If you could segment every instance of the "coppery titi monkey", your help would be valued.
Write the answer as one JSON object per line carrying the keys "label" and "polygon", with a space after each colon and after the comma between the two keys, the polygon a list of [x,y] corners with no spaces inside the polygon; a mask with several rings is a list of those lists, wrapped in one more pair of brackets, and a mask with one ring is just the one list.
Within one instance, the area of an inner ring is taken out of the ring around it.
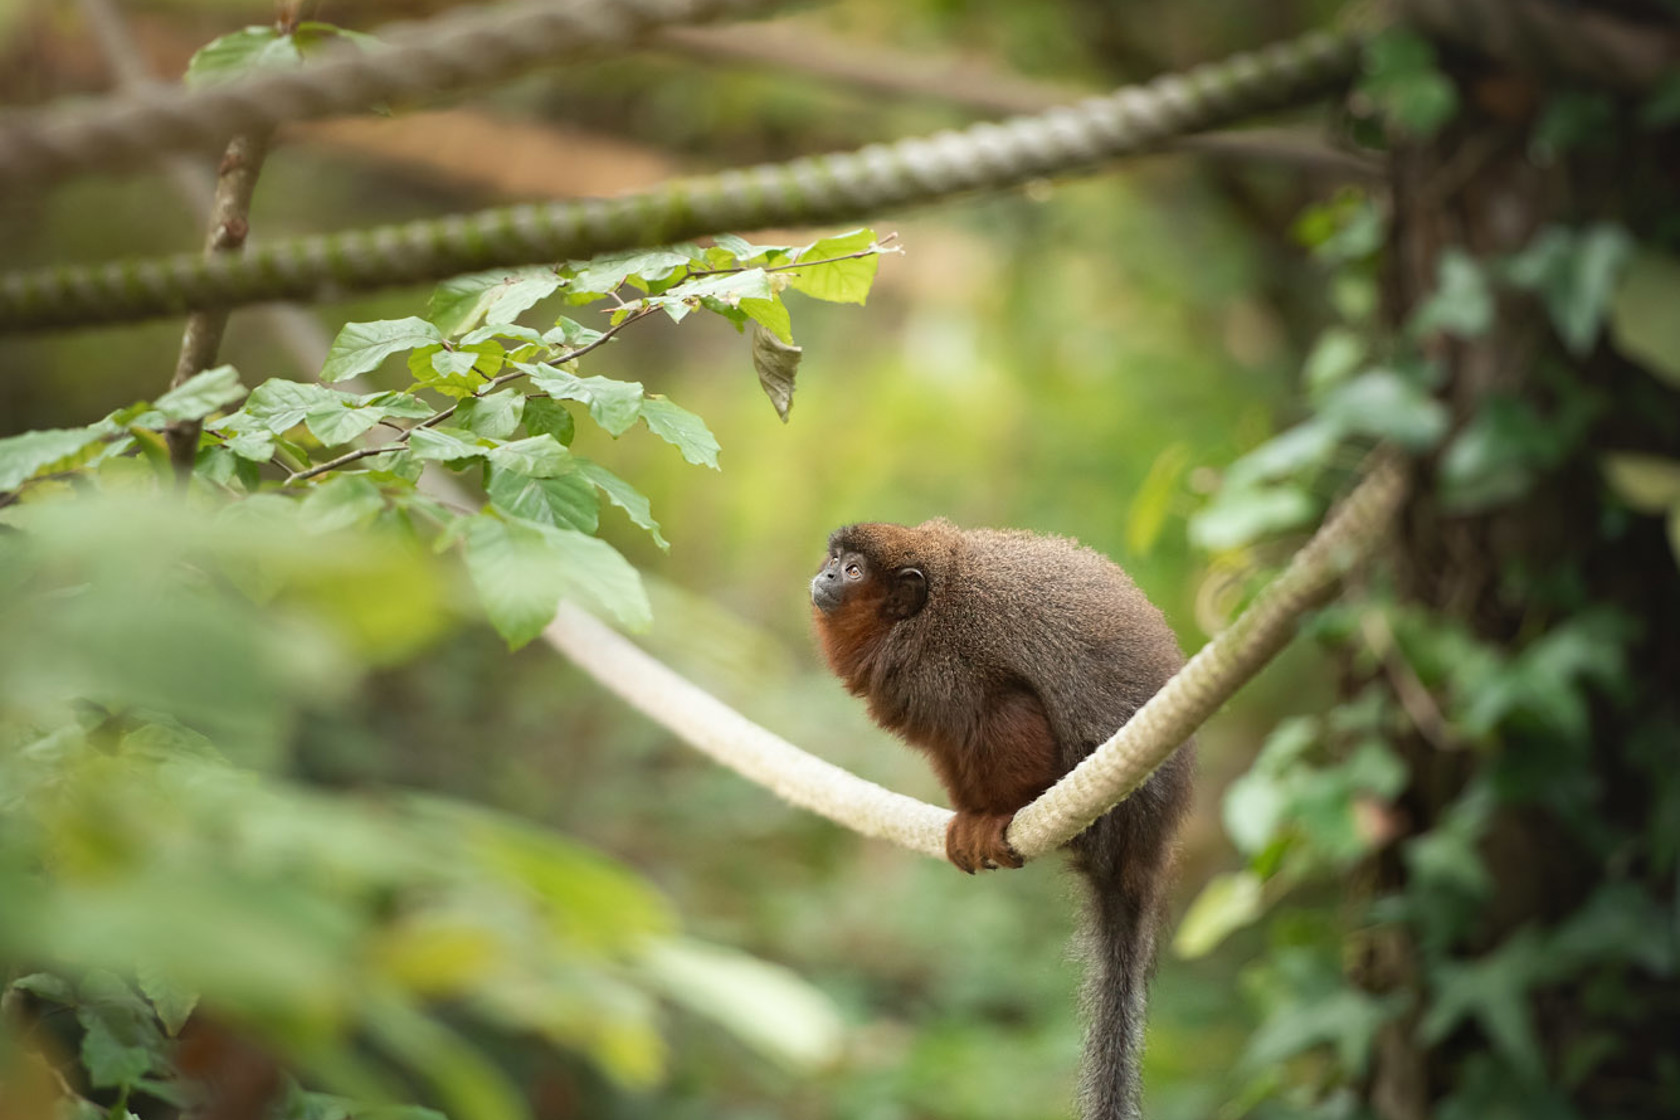
{"label": "coppery titi monkey", "polygon": [[[1109,737],[1180,668],[1183,656],[1162,614],[1116,564],[1070,540],[1018,531],[963,530],[939,519],[914,527],[877,523],[849,525],[832,533],[824,566],[810,584],[816,627],[826,659],[851,692],[866,699],[873,719],[927,753],[957,812],[947,832],[947,856],[965,872],[1022,865],[1004,837],[1013,816]],[[1139,1068],[1147,990],[1174,834],[1190,800],[1194,748],[1187,743],[1139,789],[1070,843],[1074,866],[1088,886],[1087,1036],[1080,1094],[1086,1120],[1133,1120],[1139,1109]]]}

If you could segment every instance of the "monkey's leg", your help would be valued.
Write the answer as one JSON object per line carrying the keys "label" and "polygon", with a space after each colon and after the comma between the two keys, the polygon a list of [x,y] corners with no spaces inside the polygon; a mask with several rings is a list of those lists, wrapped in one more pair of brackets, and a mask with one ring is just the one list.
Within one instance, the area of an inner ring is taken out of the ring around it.
{"label": "monkey's leg", "polygon": [[947,829],[947,856],[956,866],[969,873],[992,868],[1020,868],[1024,863],[1008,844],[1004,834],[1016,811],[1036,798],[1060,776],[1057,746],[1042,704],[1031,690],[1021,686],[1000,691],[986,706],[975,740],[969,744],[960,773],[948,775],[947,785],[958,813]]}

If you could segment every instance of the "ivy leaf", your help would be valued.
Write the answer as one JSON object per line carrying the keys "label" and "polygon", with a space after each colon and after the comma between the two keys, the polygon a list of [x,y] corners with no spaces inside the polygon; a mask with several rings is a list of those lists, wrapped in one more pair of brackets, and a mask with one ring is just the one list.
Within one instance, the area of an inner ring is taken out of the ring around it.
{"label": "ivy leaf", "polygon": [[493,466],[535,478],[553,477],[569,469],[569,451],[550,435],[543,434],[489,448],[483,452]]}
{"label": "ivy leaf", "polygon": [[26,432],[0,440],[0,492],[12,490],[44,468],[80,451],[102,438],[112,430],[109,425],[95,424],[84,428],[68,429],[50,429]]}
{"label": "ivy leaf", "polygon": [[245,388],[240,384],[237,372],[230,364],[199,372],[180,386],[168,391],[154,403],[153,407],[171,420],[181,421],[198,420],[245,395]]}
{"label": "ivy leaf", "polygon": [[340,475],[313,487],[300,506],[299,513],[302,524],[312,533],[323,534],[371,523],[385,508],[384,498],[377,486],[364,475]]}
{"label": "ivy leaf", "polygon": [[142,966],[137,970],[138,987],[153,1005],[168,1035],[177,1036],[198,1002],[198,994],[169,980],[154,968]]}
{"label": "ivy leaf", "polygon": [[1437,281],[1435,290],[1414,312],[1409,326],[1419,336],[1441,331],[1462,339],[1473,339],[1482,336],[1492,324],[1494,313],[1493,295],[1482,266],[1456,245],[1442,251],[1437,263]]}
{"label": "ivy leaf", "polygon": [[720,447],[713,435],[699,416],[680,407],[662,396],[651,395],[642,400],[641,417],[653,433],[677,447],[688,462],[718,469],[717,457]]}
{"label": "ivy leaf", "polygon": [[1262,884],[1259,876],[1249,870],[1216,875],[1205,885],[1185,914],[1174,937],[1173,948],[1180,958],[1193,959],[1207,954],[1233,932],[1253,923],[1262,913]]}
{"label": "ivy leaf", "polygon": [[532,435],[550,434],[562,444],[569,446],[575,434],[575,423],[570,411],[561,403],[546,397],[534,397],[525,401],[522,414],[522,418],[526,431]]}
{"label": "ivy leaf", "polygon": [[597,376],[584,379],[546,363],[518,366],[530,374],[533,384],[553,398],[579,401],[587,406],[593,419],[614,437],[621,435],[636,421],[642,407],[643,387],[640,382],[625,382]]}
{"label": "ivy leaf", "polygon": [[1491,394],[1482,401],[1473,417],[1452,439],[1443,452],[1438,475],[1444,504],[1455,512],[1471,512],[1514,501],[1529,491],[1537,471],[1554,461],[1560,448],[1557,426],[1541,417],[1527,401],[1515,397]]}
{"label": "ivy leaf", "polygon": [[783,422],[788,423],[798,367],[803,353],[802,347],[785,343],[771,332],[755,324],[751,333],[751,356],[762,388]]}
{"label": "ivy leaf", "polygon": [[1241,547],[1261,538],[1312,523],[1319,516],[1320,506],[1307,491],[1297,486],[1284,485],[1265,487],[1236,487],[1222,491],[1213,502],[1193,516],[1190,523],[1190,539],[1197,547],[1211,551],[1222,551]]}
{"label": "ivy leaf", "polygon": [[346,324],[334,340],[321,374],[321,381],[329,384],[349,379],[377,368],[391,354],[443,343],[443,336],[435,325],[416,316],[402,319]]}
{"label": "ivy leaf", "polygon": [[1600,223],[1579,231],[1557,226],[1547,227],[1526,247],[1506,263],[1506,276],[1514,285],[1538,293],[1559,336],[1571,352],[1581,357],[1592,349],[1624,266],[1633,253],[1634,243],[1625,230],[1614,224]]}
{"label": "ivy leaf", "polygon": [[410,435],[409,448],[418,459],[448,462],[485,455],[487,449],[476,442],[472,433],[440,425],[414,429]]}
{"label": "ivy leaf", "polygon": [[[878,252],[858,257],[786,270],[792,288],[814,298],[832,302],[864,304],[877,274],[879,263]],[[864,251],[876,247],[876,235],[872,229],[861,228],[850,232],[819,240],[800,253],[800,260],[821,260]],[[791,341],[784,333],[784,340]]]}
{"label": "ivy leaf", "polygon": [[523,268],[475,273],[455,277],[438,284],[428,303],[426,316],[446,337],[463,335],[484,321],[500,324],[512,324],[518,315],[560,288],[565,282],[552,266],[532,266]]}
{"label": "ivy leaf", "polygon": [[463,401],[453,417],[455,425],[480,435],[496,439],[504,439],[512,435],[520,423],[525,403],[524,398],[514,389],[505,389],[485,396],[469,398]]}
{"label": "ivy leaf", "polygon": [[629,484],[606,468],[590,460],[579,457],[573,460],[581,471],[608,496],[610,501],[624,511],[637,526],[649,532],[658,547],[663,551],[669,551],[669,545],[660,532],[658,524],[652,517],[649,500]]}
{"label": "ivy leaf", "polygon": [[1670,385],[1680,389],[1680,317],[1672,312],[1680,300],[1680,261],[1670,255],[1642,249],[1631,260],[1612,299],[1609,310],[1611,336],[1618,350]]}
{"label": "ivy leaf", "polygon": [[1304,363],[1303,376],[1307,392],[1316,397],[1344,382],[1360,368],[1368,353],[1367,345],[1362,335],[1343,327],[1333,327],[1323,331]]}
{"label": "ivy leaf", "polygon": [[1619,453],[1604,456],[1601,464],[1610,487],[1628,506],[1640,512],[1652,514],[1663,513],[1680,502],[1680,461],[1645,454]]}
{"label": "ivy leaf", "polygon": [[1361,375],[1335,391],[1326,399],[1320,411],[1323,420],[1343,432],[1363,434],[1392,440],[1412,450],[1421,451],[1433,447],[1445,433],[1449,422],[1446,408],[1412,381],[1390,369],[1376,369]]}
{"label": "ivy leaf", "polygon": [[1397,128],[1419,139],[1430,138],[1457,113],[1459,96],[1452,82],[1437,69],[1435,48],[1428,40],[1410,30],[1391,28],[1369,38],[1365,43],[1364,76],[1358,87]]}
{"label": "ivy leaf", "polygon": [[534,478],[511,471],[492,467],[487,493],[489,499],[498,508],[523,520],[591,533],[598,528],[599,501],[595,484],[580,470],[568,470],[550,478]]}
{"label": "ivy leaf", "polygon": [[1227,468],[1225,486],[1240,489],[1261,482],[1275,481],[1297,476],[1327,461],[1340,443],[1340,434],[1334,426],[1319,420],[1309,420],[1283,432],[1236,460]]}
{"label": "ivy leaf", "polygon": [[1431,1044],[1440,1042],[1465,1018],[1476,1020],[1494,1044],[1515,1067],[1538,1079],[1544,1072],[1539,1043],[1534,1030],[1528,994],[1544,977],[1549,966],[1544,943],[1533,928],[1526,928],[1508,938],[1500,947],[1474,961],[1444,961],[1431,972],[1434,999],[1428,1006],[1419,1027],[1422,1037]]}

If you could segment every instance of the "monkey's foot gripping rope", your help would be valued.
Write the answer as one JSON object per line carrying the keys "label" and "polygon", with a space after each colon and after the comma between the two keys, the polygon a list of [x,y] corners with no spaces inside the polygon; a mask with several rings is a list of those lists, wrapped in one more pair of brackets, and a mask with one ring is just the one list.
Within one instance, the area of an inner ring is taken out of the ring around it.
{"label": "monkey's foot gripping rope", "polygon": [[[887,210],[1094,167],[1113,157],[1157,149],[1174,138],[1313,99],[1347,80],[1355,68],[1359,42],[1349,35],[1314,34],[1041,114],[860,149],[678,181],[623,197],[508,207],[384,227],[270,242],[250,247],[242,256],[196,254],[0,275],[0,331],[113,322],[209,307],[229,307],[277,299],[316,300],[347,291],[443,278],[469,271],[588,257],[603,252],[731,231],[854,220]],[[0,171],[4,171],[6,133],[0,129]]]}
{"label": "monkey's foot gripping rope", "polygon": [[[1252,677],[1293,637],[1296,621],[1381,539],[1404,498],[1407,470],[1398,456],[1384,451],[1372,469],[1286,568],[1230,627],[1207,644],[1118,733],[1014,819],[1008,838],[1017,852],[1029,860],[1059,848],[1136,789],[1232,695]],[[949,811],[888,790],[807,753],[742,716],[583,611],[566,605],[543,637],[612,692],[692,746],[786,800],[861,833],[890,840],[924,854],[943,859]]]}

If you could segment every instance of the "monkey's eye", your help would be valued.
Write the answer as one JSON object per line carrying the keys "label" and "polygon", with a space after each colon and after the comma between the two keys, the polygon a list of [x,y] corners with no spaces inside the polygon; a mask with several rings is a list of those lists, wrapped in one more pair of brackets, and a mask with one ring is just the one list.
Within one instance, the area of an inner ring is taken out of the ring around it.
{"label": "monkey's eye", "polygon": [[847,565],[844,570],[847,577],[853,579],[860,578],[862,573],[861,568],[855,563]]}

